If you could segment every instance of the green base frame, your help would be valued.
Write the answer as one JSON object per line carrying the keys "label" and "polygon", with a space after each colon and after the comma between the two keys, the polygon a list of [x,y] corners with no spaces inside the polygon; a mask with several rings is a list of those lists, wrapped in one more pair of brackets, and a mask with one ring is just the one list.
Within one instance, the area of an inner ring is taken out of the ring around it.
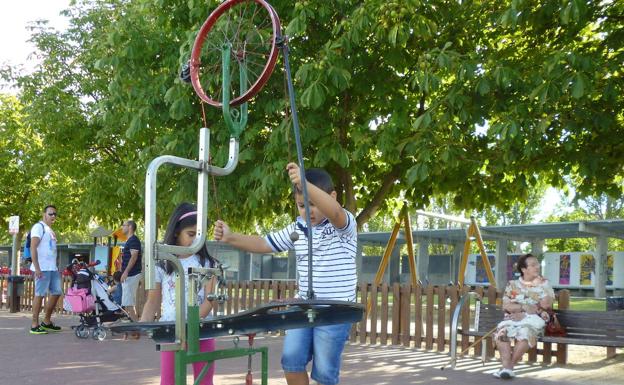
{"label": "green base frame", "polygon": [[228,359],[242,357],[251,357],[259,353],[261,354],[261,385],[268,385],[268,347],[255,347],[241,348],[237,347],[226,349],[221,349],[210,352],[199,352],[199,330],[200,322],[198,306],[188,306],[187,333],[187,338],[186,340],[188,348],[175,351],[175,385],[186,385],[187,371],[187,366],[193,363],[203,362],[207,363],[199,374],[193,384],[198,385],[206,374],[211,364],[218,360]]}

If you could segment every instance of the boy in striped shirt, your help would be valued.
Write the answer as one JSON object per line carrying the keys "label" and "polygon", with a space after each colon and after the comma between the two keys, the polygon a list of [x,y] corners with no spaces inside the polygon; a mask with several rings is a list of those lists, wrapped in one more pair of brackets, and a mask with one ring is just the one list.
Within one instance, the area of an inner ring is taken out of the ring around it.
{"label": "boy in striped shirt", "polygon": [[[304,203],[299,168],[295,163],[290,163],[286,166],[290,180],[295,187],[295,199],[300,216],[294,222],[283,229],[269,234],[263,237],[232,232],[225,222],[219,220],[215,224],[214,234],[216,239],[240,249],[255,253],[268,253],[281,252],[294,249],[296,254],[298,278],[298,297],[306,298],[308,287],[308,235],[312,235],[313,251],[313,288],[316,299],[355,301],[356,286],[357,282],[355,259],[357,247],[357,225],[353,214],[342,208],[336,199],[337,194],[330,176],[326,171],[319,169],[310,169],[306,171],[306,187],[309,195],[310,217],[312,229],[306,228]],[[311,378],[321,385],[331,385],[338,384],[341,355],[352,324],[341,324],[288,330],[285,339],[281,362],[288,385],[307,385],[309,381],[306,365],[312,360],[312,369]]]}

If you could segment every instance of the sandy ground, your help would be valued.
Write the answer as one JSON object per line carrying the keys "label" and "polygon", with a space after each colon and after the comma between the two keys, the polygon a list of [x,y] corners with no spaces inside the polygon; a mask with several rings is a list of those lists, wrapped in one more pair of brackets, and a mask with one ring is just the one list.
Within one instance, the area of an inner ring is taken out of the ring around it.
{"label": "sandy ground", "polygon": [[[62,332],[43,336],[28,335],[30,313],[9,314],[5,309],[0,311],[0,385],[69,385],[74,384],[89,385],[110,384],[157,385],[159,381],[159,356],[152,341],[146,338],[135,341],[125,341],[119,336],[109,336],[105,341],[83,340],[75,337],[69,326],[76,324],[76,318],[68,316],[56,317],[55,321],[65,328]],[[342,385],[454,384],[463,385],[500,385],[502,381],[490,375],[501,365],[496,359],[483,364],[478,359],[466,358],[459,360],[455,370],[447,369],[441,371],[440,367],[448,362],[449,358],[447,354],[437,352],[389,346],[349,344],[344,351],[341,378]],[[517,377],[509,383],[517,385],[624,385],[624,349],[619,349],[616,358],[606,360],[606,348],[593,348],[570,346],[568,354],[569,364],[564,366],[533,364],[521,364],[516,369]],[[220,385],[244,385],[248,358],[237,358],[218,362],[214,383]],[[286,385],[280,366],[281,337],[259,336],[255,344],[269,347],[269,385]],[[254,384],[260,384],[260,356],[253,360]],[[217,342],[219,348],[232,347],[232,338],[220,338]],[[187,383],[191,384],[193,378],[189,375]],[[241,346],[247,342],[240,340]],[[38,365],[25,364],[34,362]]]}
{"label": "sandy ground", "polygon": [[[568,364],[562,366],[554,364],[549,366],[541,366],[541,370],[531,373],[527,373],[527,377],[531,377],[540,378],[557,381],[563,380],[568,381],[572,381],[579,384],[588,385],[624,384],[624,349],[618,349],[616,357],[609,359],[606,358],[606,348],[568,345]],[[518,373],[523,373],[521,369]]]}

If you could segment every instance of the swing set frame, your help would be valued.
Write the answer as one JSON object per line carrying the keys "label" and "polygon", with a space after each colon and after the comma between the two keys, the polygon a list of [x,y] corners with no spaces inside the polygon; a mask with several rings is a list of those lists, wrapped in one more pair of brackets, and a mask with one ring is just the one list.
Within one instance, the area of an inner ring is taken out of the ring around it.
{"label": "swing set frame", "polygon": [[[471,216],[469,220],[464,218],[442,214],[434,213],[420,210],[416,210],[415,214],[468,225],[466,229],[466,241],[465,239],[458,275],[458,285],[463,287],[468,260],[473,240],[477,244],[482,261],[485,267],[489,282],[491,286],[496,287],[496,283],[490,262],[487,255],[479,227],[475,217]],[[410,267],[410,281],[413,287],[419,283],[416,268],[416,258],[414,252],[414,248],[413,235],[407,202],[403,204],[387,243],[373,283],[376,286],[381,283],[391,255],[397,240],[402,224],[404,227],[404,233],[408,254],[408,259]],[[367,304],[367,314],[370,310],[372,305],[370,299]]]}

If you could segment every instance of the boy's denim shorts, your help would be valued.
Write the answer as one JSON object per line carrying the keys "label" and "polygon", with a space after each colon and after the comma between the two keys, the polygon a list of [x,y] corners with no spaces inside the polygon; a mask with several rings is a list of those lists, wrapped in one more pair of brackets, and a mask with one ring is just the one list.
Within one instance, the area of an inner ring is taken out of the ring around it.
{"label": "boy's denim shorts", "polygon": [[341,355],[352,325],[351,323],[288,330],[285,337],[281,362],[283,370],[287,372],[305,372],[307,364],[312,360],[312,367],[311,378],[324,385],[338,385],[341,362]]}
{"label": "boy's denim shorts", "polygon": [[50,295],[62,295],[61,280],[61,276],[60,272],[56,271],[42,271],[42,278],[35,278],[35,296],[45,297],[48,293],[48,290]]}

